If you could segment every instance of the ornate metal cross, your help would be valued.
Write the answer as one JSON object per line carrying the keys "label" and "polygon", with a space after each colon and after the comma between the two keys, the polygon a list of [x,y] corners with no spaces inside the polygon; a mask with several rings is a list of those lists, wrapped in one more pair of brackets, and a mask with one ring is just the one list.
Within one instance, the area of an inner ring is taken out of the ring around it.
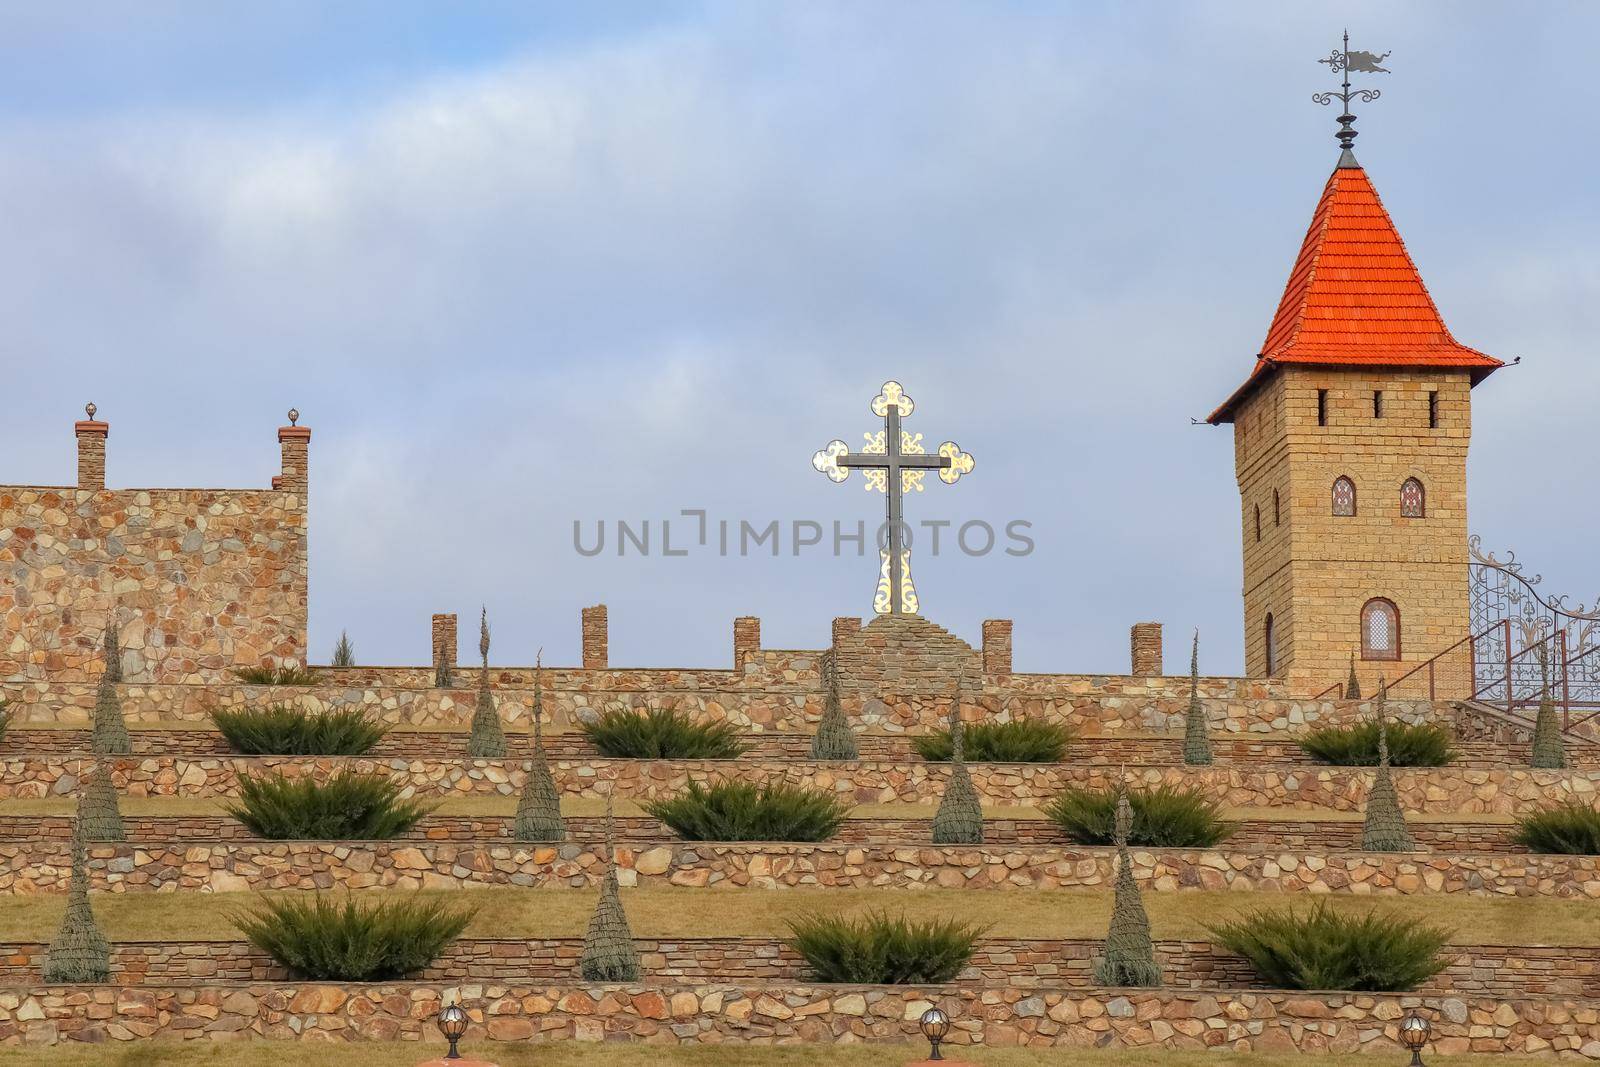
{"label": "ornate metal cross", "polygon": [[910,574],[909,557],[902,516],[902,494],[908,491],[922,491],[926,471],[937,470],[940,479],[950,485],[975,468],[973,458],[952,442],[941,443],[937,455],[926,455],[921,433],[912,434],[901,429],[901,420],[911,415],[915,406],[898,381],[886,381],[880,394],[871,401],[870,411],[884,420],[884,430],[864,433],[865,443],[859,454],[850,452],[845,442],[836,439],[814,454],[813,467],[834,482],[845,482],[852,468],[862,468],[866,481],[865,489],[886,492],[886,520],[887,548],[880,550],[880,571],[873,608],[877,614],[917,613],[918,602]]}

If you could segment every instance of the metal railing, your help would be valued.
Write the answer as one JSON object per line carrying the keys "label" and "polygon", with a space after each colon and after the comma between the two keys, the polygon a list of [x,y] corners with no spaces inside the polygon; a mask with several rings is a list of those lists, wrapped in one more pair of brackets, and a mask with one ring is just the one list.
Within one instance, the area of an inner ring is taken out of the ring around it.
{"label": "metal railing", "polygon": [[[1472,698],[1477,688],[1482,658],[1498,648],[1502,627],[1498,624],[1482,632],[1464,637],[1437,654],[1386,681],[1387,692],[1390,698],[1414,700],[1456,700]],[[1338,699],[1344,693],[1346,682],[1340,681],[1315,694],[1315,699]]]}

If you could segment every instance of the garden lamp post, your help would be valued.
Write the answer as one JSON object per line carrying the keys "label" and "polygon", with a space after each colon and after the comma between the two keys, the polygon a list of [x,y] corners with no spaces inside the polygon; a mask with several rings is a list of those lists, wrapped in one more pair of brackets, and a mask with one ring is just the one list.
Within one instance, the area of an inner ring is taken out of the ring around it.
{"label": "garden lamp post", "polygon": [[437,1024],[439,1029],[449,1042],[449,1051],[445,1059],[454,1060],[461,1059],[458,1049],[458,1043],[467,1031],[469,1020],[467,1015],[457,1002],[445,1006],[438,1016]]}
{"label": "garden lamp post", "polygon": [[1413,1054],[1409,1067],[1425,1067],[1420,1052],[1428,1043],[1431,1033],[1431,1025],[1427,1018],[1414,1009],[1400,1023],[1399,1033],[1401,1042]]}
{"label": "garden lamp post", "polygon": [[950,1021],[948,1015],[937,1006],[928,1008],[920,1017],[919,1028],[926,1039],[930,1042],[931,1050],[929,1060],[944,1060],[939,1048],[948,1032]]}

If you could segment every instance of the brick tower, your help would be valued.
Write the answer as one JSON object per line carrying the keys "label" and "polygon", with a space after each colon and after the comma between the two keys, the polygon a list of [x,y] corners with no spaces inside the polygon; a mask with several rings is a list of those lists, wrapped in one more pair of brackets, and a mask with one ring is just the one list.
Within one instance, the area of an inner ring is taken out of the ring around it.
{"label": "brick tower", "polygon": [[1470,434],[1470,389],[1503,363],[1454,341],[1367,175],[1347,147],[1323,192],[1251,375],[1207,420],[1233,424],[1242,523],[1246,668],[1250,676],[1283,676],[1294,690],[1317,691],[1345,677],[1353,654],[1365,689],[1382,673],[1391,679],[1469,635],[1466,460]]}

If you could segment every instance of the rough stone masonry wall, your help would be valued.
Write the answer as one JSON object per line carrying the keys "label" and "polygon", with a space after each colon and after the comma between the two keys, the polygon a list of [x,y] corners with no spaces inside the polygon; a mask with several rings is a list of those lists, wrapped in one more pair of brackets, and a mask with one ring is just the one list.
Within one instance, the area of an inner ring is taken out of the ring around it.
{"label": "rough stone masonry wall", "polygon": [[[488,884],[531,888],[597,888],[607,868],[596,843],[549,846],[505,842],[464,845],[435,842],[198,842],[89,845],[88,870],[91,888],[114,892],[214,892],[382,888],[447,890]],[[1108,848],[1047,846],[817,845],[623,842],[616,849],[620,884],[725,889],[845,888],[891,890],[937,888],[991,892],[1111,886],[1116,853]],[[1572,899],[1600,898],[1600,862],[1594,857],[1491,854],[1377,854],[1224,847],[1211,850],[1135,850],[1131,868],[1136,881],[1156,892],[1232,890],[1304,894],[1526,896]],[[70,875],[70,846],[64,841],[0,844],[0,893],[65,892]]]}
{"label": "rough stone masonry wall", "polygon": [[[1590,997],[1600,988],[1600,957],[1584,946],[1451,946],[1446,949],[1448,968],[1418,989],[1421,993],[1513,999],[1536,996]],[[794,949],[778,938],[637,938],[643,971],[655,981],[698,984],[764,981],[794,983],[804,980],[805,962]],[[113,947],[111,981],[119,985],[184,983],[203,979],[248,982],[285,982],[291,978],[286,968],[246,941],[200,941],[192,942],[117,942]],[[421,981],[517,982],[566,981],[578,974],[583,940],[573,938],[461,939],[446,947],[437,960],[414,976]],[[1105,945],[1100,940],[983,938],[956,981],[1094,990],[1093,966]],[[1153,944],[1168,988],[1260,989],[1260,980],[1248,961],[1204,941],[1168,941]],[[0,944],[0,983],[26,983],[36,978],[46,960],[46,944]]]}
{"label": "rough stone masonry wall", "polygon": [[936,1002],[954,1019],[950,1045],[1095,1047],[1319,1053],[1368,1051],[1398,1063],[1398,1022],[1413,1006],[1434,1009],[1432,1053],[1560,1053],[1600,1059],[1600,1018],[1590,1002],[1555,998],[1424,997],[1416,995],[1154,990],[1092,991],[1001,988],[815,986],[730,983],[706,986],[586,986],[580,983],[322,985],[297,983],[206,984],[128,988],[85,986],[0,989],[0,1041],[8,1045],[165,1039],[413,1040],[441,1048],[434,1021],[446,996],[459,999],[473,1021],[466,1042],[574,1039],[717,1043],[897,1041],[922,1051],[916,1020]]}
{"label": "rough stone masonry wall", "polygon": [[[1123,783],[1195,789],[1222,806],[1362,811],[1373,774],[1367,769],[1299,766],[1212,767],[1083,765],[972,764],[968,768],[981,801],[995,805],[1035,804],[1050,801],[1070,786],[1103,789]],[[689,781],[708,783],[732,778],[755,783],[779,782],[825,789],[850,802],[936,805],[949,774],[948,764],[847,762],[823,763],[804,760],[648,761],[585,759],[551,761],[556,786],[564,795],[603,799],[609,792],[634,800],[665,800],[683,791]],[[112,779],[126,796],[236,797],[240,774],[326,777],[341,770],[384,775],[423,796],[516,796],[526,778],[526,760],[493,760],[370,758],[132,756],[111,760]],[[1409,814],[1456,814],[1521,815],[1541,804],[1570,798],[1593,803],[1600,772],[1469,768],[1397,770],[1393,776],[1402,808]],[[94,766],[90,758],[56,756],[19,756],[0,760],[0,799],[73,796]]]}
{"label": "rough stone masonry wall", "polygon": [[121,605],[125,675],[130,680],[173,682],[214,680],[232,667],[304,660],[307,617],[307,553],[305,500],[286,491],[129,489],[86,492],[70,488],[0,487],[0,681],[43,679],[91,682],[102,670],[101,641],[113,604]]}
{"label": "rough stone masonry wall", "polygon": [[[643,671],[572,672],[551,670],[543,696],[547,722],[562,727],[593,719],[605,711],[671,708],[754,732],[809,733],[821,716],[824,694],[813,684],[744,685],[731,672],[705,672],[716,677]],[[1188,697],[1188,680],[1011,675],[982,689],[963,691],[962,714],[969,721],[1006,721],[1025,717],[1060,722],[1085,735],[1181,731]],[[476,671],[458,670],[455,689],[364,687],[268,687],[218,683],[209,686],[129,683],[120,688],[125,717],[131,722],[206,721],[212,709],[290,703],[315,711],[360,705],[390,724],[466,727],[474,710]],[[1265,735],[1371,716],[1365,703],[1240,697],[1236,679],[1202,679],[1202,693],[1214,732]],[[919,734],[946,724],[951,694],[865,690],[845,695],[842,706],[856,728],[874,732]],[[16,722],[87,723],[94,704],[94,683],[38,683],[5,686]],[[508,724],[528,723],[533,690],[508,686],[495,688],[496,706]],[[1390,701],[1389,714],[1413,721],[1447,716],[1451,713],[1426,702]]]}

